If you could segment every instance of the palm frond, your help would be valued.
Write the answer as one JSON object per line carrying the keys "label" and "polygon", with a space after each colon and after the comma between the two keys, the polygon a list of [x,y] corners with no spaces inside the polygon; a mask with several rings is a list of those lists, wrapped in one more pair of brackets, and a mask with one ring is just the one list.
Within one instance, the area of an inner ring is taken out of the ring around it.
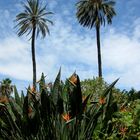
{"label": "palm frond", "polygon": [[83,1],[79,1],[76,5],[77,7],[77,11],[76,15],[79,22],[79,23],[85,27],[92,28],[94,26],[96,26],[105,25],[106,21],[109,25],[110,24],[112,23],[112,19],[116,14],[114,9],[115,1],[109,0],[99,0],[101,1],[93,0],[81,0]]}
{"label": "palm frond", "polygon": [[40,0],[27,0],[26,3],[23,4],[24,10],[24,11],[20,13],[16,16],[16,20],[15,20],[17,23],[18,24],[14,27],[19,29],[17,31],[18,36],[21,36],[25,34],[28,36],[32,32],[34,27],[38,28],[36,29],[37,31],[37,36],[36,34],[37,38],[40,33],[44,39],[44,37],[45,37],[47,33],[50,34],[48,25],[47,25],[48,23],[52,25],[54,23],[46,17],[54,13],[47,11],[46,10],[46,4],[45,6],[41,5]]}

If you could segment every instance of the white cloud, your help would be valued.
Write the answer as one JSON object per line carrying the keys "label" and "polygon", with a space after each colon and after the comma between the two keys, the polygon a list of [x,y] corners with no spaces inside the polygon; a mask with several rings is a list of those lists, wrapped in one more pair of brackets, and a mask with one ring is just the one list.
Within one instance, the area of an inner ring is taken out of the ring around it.
{"label": "white cloud", "polygon": [[106,34],[106,38],[103,41],[103,58],[104,68],[109,70],[107,74],[106,76],[105,74],[105,79],[109,80],[110,81],[113,79],[120,77],[119,84],[120,85],[128,88],[135,87],[136,89],[140,89],[140,80],[139,76],[140,72],[140,49],[140,45],[139,34],[137,34],[135,33],[135,29],[138,28],[137,25],[136,25],[132,34],[132,36],[127,36],[129,35],[117,33],[117,31],[115,31],[109,34],[108,37]]}
{"label": "white cloud", "polygon": [[29,74],[31,71],[31,61],[29,60],[30,56],[30,51],[29,53],[28,45],[19,39],[15,37],[9,37],[5,39],[0,41],[0,63],[0,72],[1,74],[5,74],[13,77],[18,79],[25,80],[30,80],[30,76]]}
{"label": "white cloud", "polygon": [[137,40],[132,37],[132,38],[128,36],[116,32],[112,33],[105,38],[103,42],[103,56],[105,65],[109,67],[113,68],[119,71],[124,70],[131,67],[133,64],[133,66],[139,63],[140,59],[139,53],[140,51],[140,44],[139,40]]}
{"label": "white cloud", "polygon": [[[84,30],[78,26],[73,27],[73,25],[64,20],[60,15],[56,15],[55,24],[52,28],[50,26],[51,36],[47,36],[45,40],[37,39],[36,52],[38,79],[42,71],[47,75],[47,79],[51,80],[54,79],[61,65],[62,67],[62,74],[63,78],[65,78],[72,74],[76,70],[82,79],[87,78],[92,78],[93,76],[97,76],[97,60],[96,39],[94,30],[88,32],[88,30]],[[134,30],[131,35],[127,35],[127,31],[119,33],[116,28],[112,28],[102,35],[101,42],[102,46],[103,68],[105,80],[111,82],[120,77],[118,84],[121,87],[131,88],[133,85],[136,89],[140,89],[140,80],[139,76],[140,72],[140,41],[140,37],[139,30],[140,32],[139,20],[132,25]],[[30,47],[30,42],[18,38],[11,33],[2,40],[0,40],[0,74],[7,75],[13,78],[21,80],[32,80],[32,67]],[[57,4],[54,0],[51,8],[55,8]],[[69,14],[68,11],[64,11],[64,14]],[[5,15],[9,16],[6,11]],[[7,32],[6,28],[4,32]]]}

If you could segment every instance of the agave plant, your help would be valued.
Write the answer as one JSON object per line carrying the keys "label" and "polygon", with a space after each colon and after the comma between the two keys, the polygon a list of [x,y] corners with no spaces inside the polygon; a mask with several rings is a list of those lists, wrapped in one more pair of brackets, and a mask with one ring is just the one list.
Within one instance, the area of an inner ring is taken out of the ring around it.
{"label": "agave plant", "polygon": [[[50,91],[47,90],[49,85],[45,83],[45,77],[43,73],[39,82],[39,91],[32,90],[30,87],[27,90],[27,94],[25,97],[23,93],[20,97],[15,87],[14,93],[15,91],[15,97],[9,100],[9,105],[0,104],[0,132],[2,140],[13,140],[17,139],[22,140],[53,140],[51,139],[60,140],[68,140],[75,139],[73,140],[81,139],[79,140],[91,139],[99,138],[103,138],[103,134],[102,136],[101,133],[106,133],[110,134],[109,128],[105,127],[112,119],[113,114],[116,110],[111,109],[116,105],[113,101],[112,94],[112,89],[117,81],[113,82],[103,93],[99,101],[94,104],[90,102],[90,94],[88,95],[82,101],[82,94],[79,76],[75,72],[71,77],[67,79],[65,84],[60,80],[61,74],[61,69],[57,76],[55,81],[50,88]],[[39,95],[39,97],[35,96]]]}

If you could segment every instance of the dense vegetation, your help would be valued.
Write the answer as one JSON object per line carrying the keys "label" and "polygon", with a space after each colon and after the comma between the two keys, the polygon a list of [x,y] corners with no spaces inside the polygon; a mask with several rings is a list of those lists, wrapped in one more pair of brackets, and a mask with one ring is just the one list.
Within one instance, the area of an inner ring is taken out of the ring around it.
{"label": "dense vegetation", "polygon": [[27,93],[18,93],[16,86],[12,85],[11,80],[7,78],[0,82],[0,140],[140,140],[140,93],[132,89],[129,91],[122,91],[114,87],[118,80],[116,80],[110,85],[103,80],[102,75],[101,50],[100,45],[100,31],[101,25],[105,25],[105,23],[112,24],[112,17],[116,15],[114,8],[115,2],[110,0],[82,0],[77,3],[77,18],[80,24],[89,28],[96,27],[98,62],[98,78],[88,79],[81,82],[79,76],[75,73],[69,78],[65,82],[61,81],[61,69],[59,72],[54,83],[46,83],[44,74],[42,74],[41,78],[37,83],[36,78],[36,70],[35,47],[36,35],[37,37],[40,32],[44,38],[49,31],[47,23],[54,24],[45,16],[52,14],[52,12],[46,12],[46,6],[42,6],[39,0],[27,0],[24,4],[24,11],[20,13],[16,16],[18,31],[18,35],[20,36],[24,34],[29,35],[31,34],[31,45],[33,69],[33,86],[27,88]]}
{"label": "dense vegetation", "polygon": [[[63,83],[60,78],[61,72],[60,70],[54,83],[45,83],[45,78],[43,74],[39,82],[38,90],[33,89],[35,88],[28,87],[26,97],[22,92],[20,97],[15,86],[12,86],[10,82],[1,83],[0,87],[2,95],[0,101],[0,139],[3,140],[66,140],[93,140],[106,140],[104,139],[112,140],[116,139],[117,140],[123,139],[130,140],[134,140],[139,138],[140,133],[140,94],[133,89],[129,92],[125,91],[121,91],[113,87],[118,80],[109,85],[99,78],[91,80],[86,80],[81,82],[77,74],[75,73]],[[5,91],[4,88],[13,89],[14,91],[14,97],[9,95],[9,90]]]}

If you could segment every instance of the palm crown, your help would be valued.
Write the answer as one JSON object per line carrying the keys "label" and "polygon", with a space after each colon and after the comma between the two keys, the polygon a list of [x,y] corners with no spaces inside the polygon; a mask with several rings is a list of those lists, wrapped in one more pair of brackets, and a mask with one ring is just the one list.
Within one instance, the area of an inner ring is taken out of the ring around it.
{"label": "palm crown", "polygon": [[77,12],[76,14],[80,24],[87,27],[92,28],[94,26],[99,26],[103,24],[104,24],[105,26],[106,20],[108,24],[111,24],[112,22],[112,17],[116,14],[113,7],[115,3],[114,1],[108,0],[83,0],[77,3]]}
{"label": "palm crown", "polygon": [[7,95],[8,96],[12,93],[13,89],[14,86],[10,84],[13,82],[8,78],[7,78],[1,81],[0,82],[1,83],[0,86],[0,96],[3,95]]}
{"label": "palm crown", "polygon": [[50,20],[46,18],[46,16],[52,14],[52,12],[46,12],[46,5],[42,7],[42,6],[39,2],[39,0],[27,0],[27,3],[23,5],[24,7],[24,12],[21,13],[16,16],[16,20],[18,23],[16,27],[19,27],[18,34],[19,36],[23,36],[21,35],[25,34],[29,35],[33,30],[33,28],[36,28],[37,32],[37,36],[38,36],[40,32],[44,38],[45,37],[47,32],[49,35],[49,30],[47,25],[46,23],[54,24]]}

